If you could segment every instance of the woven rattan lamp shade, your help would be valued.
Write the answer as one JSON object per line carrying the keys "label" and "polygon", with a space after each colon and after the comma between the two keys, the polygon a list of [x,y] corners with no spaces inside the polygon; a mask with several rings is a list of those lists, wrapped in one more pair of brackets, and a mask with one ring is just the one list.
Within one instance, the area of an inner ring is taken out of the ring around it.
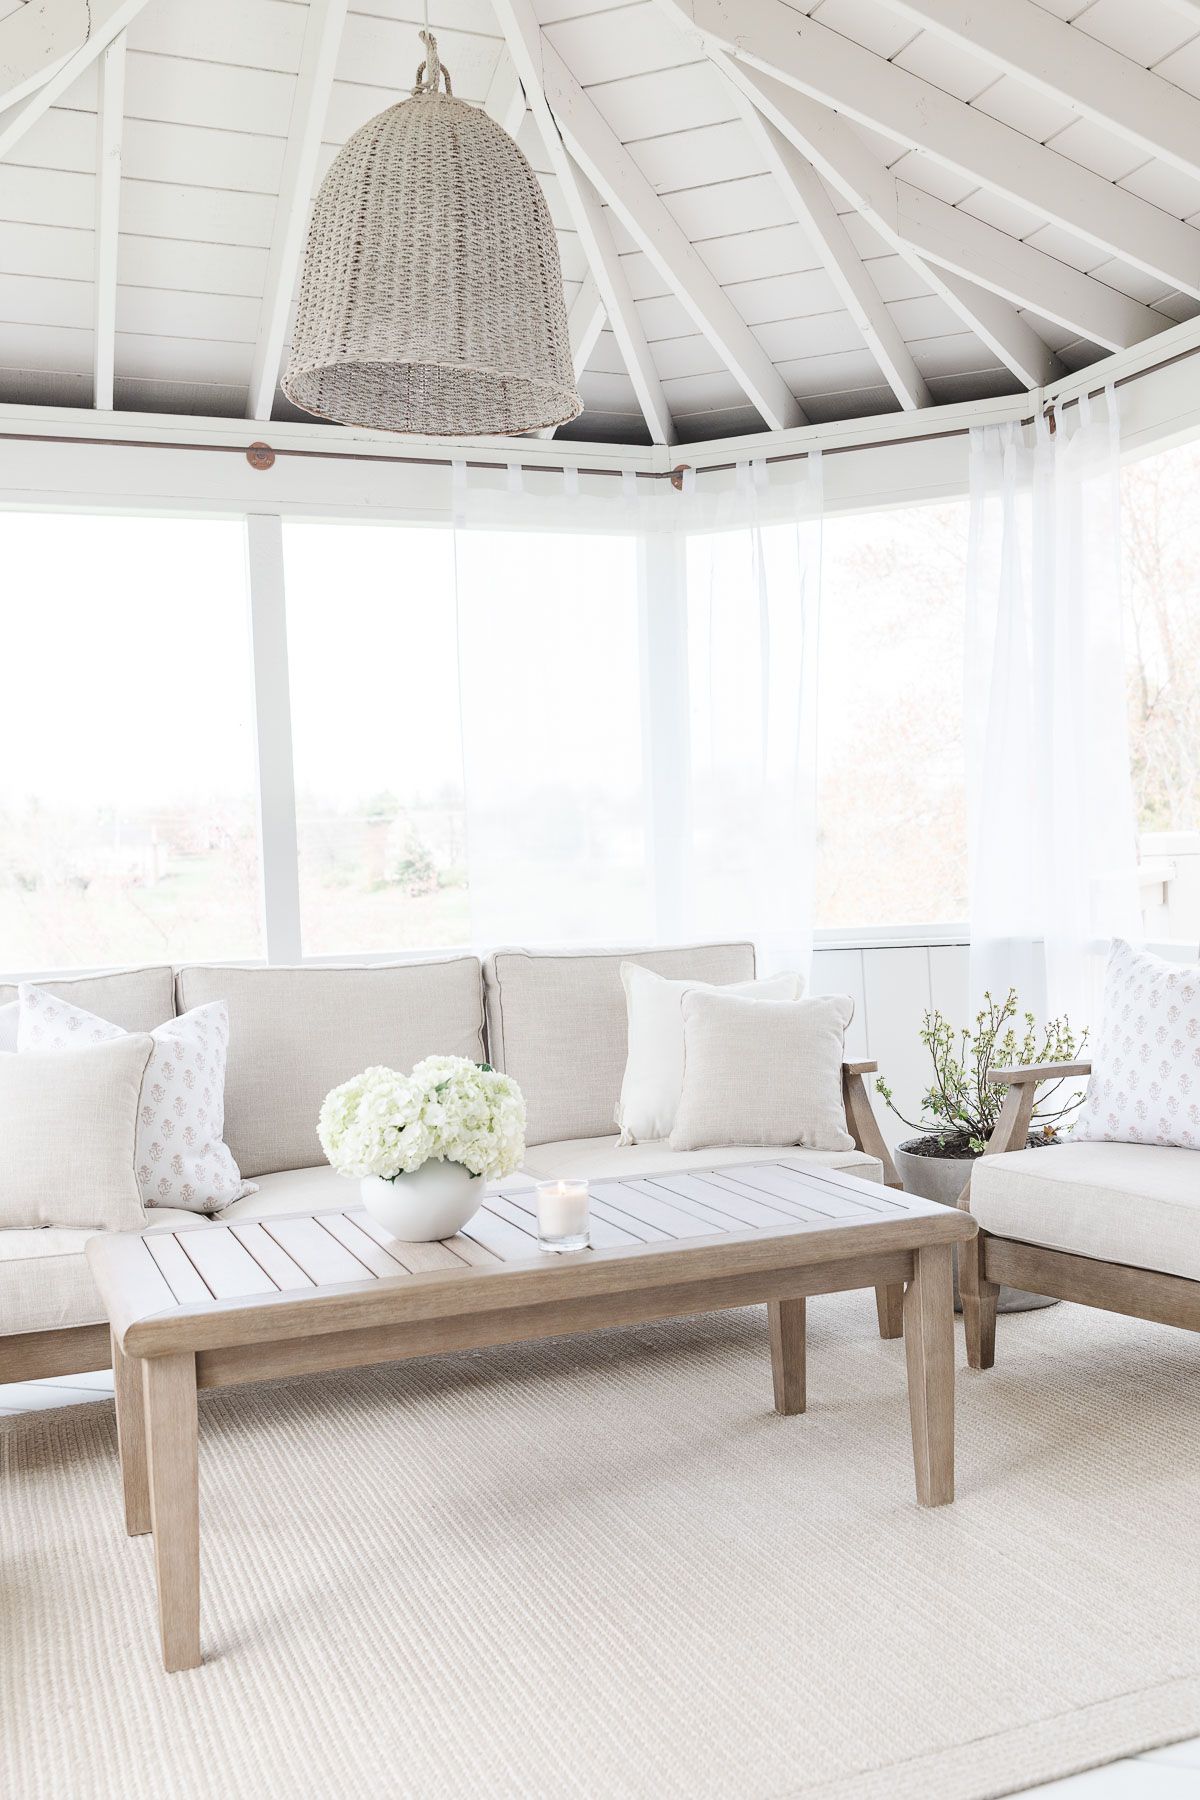
{"label": "woven rattan lamp shade", "polygon": [[583,409],[574,381],[556,235],[538,179],[514,141],[483,110],[453,98],[432,37],[424,34],[428,53],[411,98],[378,114],[344,144],[320,187],[309,228],[299,304],[283,391],[298,407],[335,421],[396,432],[454,436],[521,433],[570,421]]}

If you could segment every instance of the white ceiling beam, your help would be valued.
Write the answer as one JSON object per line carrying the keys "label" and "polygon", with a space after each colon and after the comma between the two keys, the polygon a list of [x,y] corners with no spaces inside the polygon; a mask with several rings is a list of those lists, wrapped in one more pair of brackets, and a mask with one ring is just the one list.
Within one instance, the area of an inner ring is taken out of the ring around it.
{"label": "white ceiling beam", "polygon": [[880,236],[1027,387],[1041,386],[1065,372],[1046,344],[1010,303],[991,292],[963,281],[959,275],[929,264],[899,234],[895,217],[894,181],[850,126],[824,108],[780,82],[734,59],[721,59],[729,80],[751,99],[769,121],[857,209]]}
{"label": "white ceiling beam", "polygon": [[824,26],[778,0],[658,0],[678,25],[699,33],[701,41],[783,81],[801,93],[934,158],[967,179],[1014,200],[1099,248],[1194,296],[1200,297],[1200,233],[1149,203]]}
{"label": "white ceiling beam", "polygon": [[770,429],[784,429],[805,421],[803,411],[774,364],[674,218],[549,41],[542,36],[528,0],[495,0],[495,6],[530,103],[537,89],[573,159],[587,176],[724,362]]}
{"label": "white ceiling beam", "polygon": [[1129,347],[1165,329],[1171,322],[1163,315],[1099,281],[891,174],[848,121],[771,77],[723,57],[720,63],[733,85],[750,94],[756,104],[850,202],[898,240],[899,253],[912,248],[925,263],[933,262],[1110,350]]}
{"label": "white ceiling beam", "polygon": [[266,281],[250,375],[246,417],[265,420],[271,417],[285,344],[288,320],[304,249],[322,135],[347,9],[347,0],[310,0],[299,69],[297,74],[267,268]]}
{"label": "white ceiling beam", "polygon": [[594,277],[589,272],[568,312],[568,328],[574,375],[577,382],[584,371],[603,329],[606,314],[603,301]]}
{"label": "white ceiling beam", "polygon": [[97,123],[96,204],[94,266],[93,347],[93,405],[98,411],[114,409],[115,346],[126,41],[123,34],[104,51],[101,63]]}
{"label": "white ceiling beam", "polygon": [[941,0],[883,0],[886,5],[913,24],[961,48],[986,58],[1004,71],[1125,139],[1147,156],[1155,156],[1193,176],[1200,175],[1200,101],[1085,32],[1081,32],[1029,0]]}
{"label": "white ceiling beam", "polygon": [[484,103],[484,109],[507,134],[515,139],[524,120],[527,104],[525,95],[510,57],[502,50],[492,77]]}
{"label": "white ceiling beam", "polygon": [[535,78],[533,60],[527,57],[522,31],[526,21],[506,16],[508,0],[497,0],[497,11],[506,34],[511,28],[510,47],[553,172],[576,230],[587,264],[631,381],[652,442],[666,444],[675,443],[676,433],[670,409],[601,205],[590,182],[571,157],[559,133],[541,82]]}
{"label": "white ceiling beam", "polygon": [[525,0],[495,0],[495,8],[516,73],[535,118],[545,149],[632,384],[652,442],[671,445],[676,439],[674,423],[628,284],[594,188],[568,152],[550,108],[540,72],[540,32]]}
{"label": "white ceiling beam", "polygon": [[747,96],[735,87],[739,107],[753,138],[760,149],[789,206],[818,254],[831,280],[902,408],[910,410],[933,404],[928,387],[811,163],[761,114]]}
{"label": "white ceiling beam", "polygon": [[[594,277],[589,271],[568,312],[568,333],[574,378],[578,383],[604,326],[606,316],[603,301]],[[544,428],[535,435],[541,438],[552,438],[559,427]]]}
{"label": "white ceiling beam", "polygon": [[[91,33],[85,29],[78,46],[65,56],[60,54],[44,71],[44,77],[33,91],[23,90],[25,97],[13,102],[13,97],[0,95],[5,107],[0,114],[0,161],[4,158],[34,124],[67,92],[94,61],[120,36],[143,9],[149,0],[90,0]],[[30,5],[0,23],[1,35],[33,9]]]}

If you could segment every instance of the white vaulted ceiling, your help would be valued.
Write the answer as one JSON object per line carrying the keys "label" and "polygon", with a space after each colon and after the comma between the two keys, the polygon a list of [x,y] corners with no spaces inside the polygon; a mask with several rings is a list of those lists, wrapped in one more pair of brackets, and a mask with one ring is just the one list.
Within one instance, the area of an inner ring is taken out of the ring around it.
{"label": "white vaulted ceiling", "polygon": [[[1200,312],[1200,0],[430,0],[430,19],[459,96],[486,106],[515,136],[542,177],[558,234],[585,411],[569,435],[630,443],[688,441],[981,398],[1038,385]],[[408,93],[419,58],[419,0],[0,0],[0,89],[20,95],[0,113],[0,402],[261,418],[297,417],[278,392],[310,198],[337,148],[368,117]]]}

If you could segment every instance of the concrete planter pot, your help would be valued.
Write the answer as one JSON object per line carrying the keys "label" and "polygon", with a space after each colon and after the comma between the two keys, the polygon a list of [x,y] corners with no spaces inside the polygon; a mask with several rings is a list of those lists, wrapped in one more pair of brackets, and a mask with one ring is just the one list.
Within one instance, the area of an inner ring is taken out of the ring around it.
{"label": "concrete planter pot", "polygon": [[[906,1191],[942,1205],[955,1207],[977,1159],[971,1158],[932,1156],[922,1154],[914,1147],[923,1141],[915,1138],[896,1148],[892,1154]],[[998,1307],[1003,1313],[1037,1309],[1058,1303],[1053,1297],[1033,1294],[1001,1285]],[[961,1310],[956,1259],[954,1286],[955,1309]]]}

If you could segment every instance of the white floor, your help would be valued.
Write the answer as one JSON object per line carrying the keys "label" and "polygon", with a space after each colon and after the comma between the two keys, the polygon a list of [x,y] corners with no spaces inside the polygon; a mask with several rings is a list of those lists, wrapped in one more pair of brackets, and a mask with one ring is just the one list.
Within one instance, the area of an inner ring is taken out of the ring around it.
{"label": "white floor", "polygon": [[[1060,1781],[1025,1791],[1029,1795],[1052,1797],[1056,1800],[1197,1800],[1200,1795],[1200,1737],[1167,1748],[1156,1750]],[[112,1395],[112,1377],[110,1372],[99,1372],[0,1387],[0,1416],[106,1399]]]}

